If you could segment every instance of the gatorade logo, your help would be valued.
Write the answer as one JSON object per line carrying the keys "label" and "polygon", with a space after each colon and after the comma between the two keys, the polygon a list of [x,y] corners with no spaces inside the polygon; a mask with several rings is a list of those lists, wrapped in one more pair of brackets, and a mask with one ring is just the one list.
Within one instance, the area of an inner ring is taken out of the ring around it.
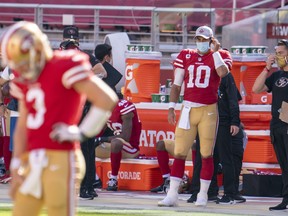
{"label": "gatorade logo", "polygon": [[266,95],[261,97],[261,102],[263,103],[267,103],[268,99],[268,97]]}
{"label": "gatorade logo", "polygon": [[[119,171],[118,176],[117,175],[118,179],[133,180],[139,180],[137,181],[141,180],[141,172],[137,172],[125,171]],[[113,172],[110,171],[108,172],[107,173],[107,177],[109,178],[111,177],[111,173]]]}
{"label": "gatorade logo", "polygon": [[134,65],[130,65],[128,64],[126,65],[125,74],[125,79],[128,80],[128,81],[133,79],[133,70],[137,69],[139,66],[139,64],[137,63],[132,64]]}
{"label": "gatorade logo", "polygon": [[172,131],[167,131],[159,130],[161,131],[151,130],[143,130],[141,131],[140,140],[140,145],[138,146],[141,146],[155,148],[155,143],[159,141],[160,140],[166,139],[173,140],[175,139],[175,133]]}

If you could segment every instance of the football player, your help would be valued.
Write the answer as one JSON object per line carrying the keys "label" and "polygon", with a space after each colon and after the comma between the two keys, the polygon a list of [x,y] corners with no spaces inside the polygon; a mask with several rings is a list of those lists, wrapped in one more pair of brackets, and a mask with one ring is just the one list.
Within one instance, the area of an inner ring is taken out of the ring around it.
{"label": "football player", "polygon": [[118,102],[118,103],[113,111],[111,116],[106,125],[114,132],[114,136],[102,137],[98,137],[95,141],[96,153],[96,157],[101,158],[111,158],[111,168],[112,170],[107,189],[109,191],[118,191],[118,182],[117,177],[120,166],[121,158],[136,158],[139,154],[139,145],[142,125],[138,117],[137,111],[135,105],[132,103],[123,99]]}
{"label": "football player", "polygon": [[174,82],[171,89],[168,116],[168,123],[175,125],[176,122],[175,106],[180,94],[182,83],[184,83],[184,99],[180,117],[175,130],[175,137],[174,160],[170,180],[170,189],[165,198],[157,203],[160,206],[173,206],[177,205],[178,199],[178,189],[184,172],[185,164],[185,160],[192,145],[191,140],[195,140],[197,132],[199,136],[201,148],[202,166],[200,177],[201,186],[200,191],[197,196],[196,206],[206,206],[208,198],[207,193],[213,173],[213,151],[217,129],[218,116],[217,103],[217,92],[221,77],[227,76],[232,65],[232,60],[228,51],[220,50],[220,44],[217,39],[213,37],[213,33],[212,29],[206,26],[201,26],[196,31],[196,43],[197,49],[185,49],[181,51],[174,62]]}
{"label": "football player", "polygon": [[[12,95],[19,100],[19,117],[15,131],[13,156],[10,167],[12,179],[10,190],[11,197],[14,201],[13,216],[26,215],[32,216],[38,215],[42,206],[46,206],[48,215],[59,216],[75,215],[75,194],[79,189],[79,185],[85,171],[85,164],[80,148],[79,143],[89,137],[95,136],[102,128],[108,119],[118,99],[115,93],[101,80],[92,73],[88,55],[75,50],[63,51],[52,51],[46,35],[42,32],[36,24],[31,22],[22,21],[13,25],[6,30],[1,41],[1,47],[3,63],[13,70],[15,77],[10,85]],[[86,98],[92,102],[91,109],[78,127],[77,125],[80,119],[82,110]]]}

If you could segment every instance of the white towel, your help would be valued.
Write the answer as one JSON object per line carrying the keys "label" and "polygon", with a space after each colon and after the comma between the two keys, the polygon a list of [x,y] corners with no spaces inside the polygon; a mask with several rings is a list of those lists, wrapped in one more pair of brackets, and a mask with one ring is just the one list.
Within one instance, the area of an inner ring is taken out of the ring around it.
{"label": "white towel", "polygon": [[42,171],[44,167],[47,167],[48,163],[48,158],[46,157],[46,153],[44,149],[40,149],[38,150],[34,150],[29,153],[29,164],[31,168],[31,169],[28,175],[25,179],[23,183],[20,188],[20,192],[25,195],[29,194],[39,199],[42,195],[42,186],[41,177]]}
{"label": "white towel", "polygon": [[184,129],[190,129],[190,117],[189,115],[191,108],[192,107],[184,106],[181,112],[181,115],[179,121],[178,127]]}

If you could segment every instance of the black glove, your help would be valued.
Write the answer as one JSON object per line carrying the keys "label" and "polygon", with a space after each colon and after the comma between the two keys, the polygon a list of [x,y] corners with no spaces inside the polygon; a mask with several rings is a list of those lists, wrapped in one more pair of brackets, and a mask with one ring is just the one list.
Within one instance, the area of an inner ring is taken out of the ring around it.
{"label": "black glove", "polygon": [[95,137],[94,146],[96,148],[100,145],[105,142],[108,142],[108,137],[97,137],[96,139]]}

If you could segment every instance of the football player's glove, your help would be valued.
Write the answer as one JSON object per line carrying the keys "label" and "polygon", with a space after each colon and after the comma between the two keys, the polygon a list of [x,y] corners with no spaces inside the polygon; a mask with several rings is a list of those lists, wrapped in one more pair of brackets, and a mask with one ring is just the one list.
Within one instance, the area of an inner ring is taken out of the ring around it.
{"label": "football player's glove", "polygon": [[100,145],[105,142],[108,142],[108,137],[97,137],[96,139],[95,137],[94,146],[96,148]]}
{"label": "football player's glove", "polygon": [[74,125],[68,125],[64,123],[58,123],[54,125],[53,128],[52,132],[50,134],[50,138],[61,143],[62,142],[68,141],[69,142],[78,141],[82,142],[86,140],[87,138],[81,132],[78,126]]}

